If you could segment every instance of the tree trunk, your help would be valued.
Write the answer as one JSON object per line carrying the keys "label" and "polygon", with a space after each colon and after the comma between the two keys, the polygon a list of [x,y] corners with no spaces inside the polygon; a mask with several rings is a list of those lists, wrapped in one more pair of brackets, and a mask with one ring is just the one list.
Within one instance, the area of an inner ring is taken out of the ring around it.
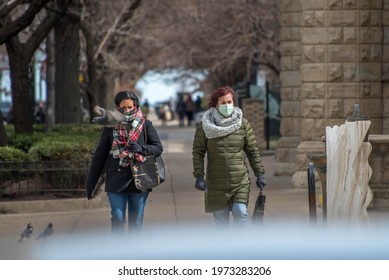
{"label": "tree trunk", "polygon": [[[1,107],[0,109],[0,147],[9,145],[8,144],[8,141],[5,129],[4,122],[3,113],[2,115]],[[2,80],[2,73],[0,70],[0,80]],[[0,98],[1,96],[1,88],[0,90]],[[1,99],[0,102],[1,104]]]}
{"label": "tree trunk", "polygon": [[33,133],[33,124],[34,120],[33,116],[34,106],[33,102],[34,98],[31,91],[30,78],[29,72],[30,68],[29,65],[31,61],[30,57],[25,56],[23,50],[18,48],[22,45],[16,43],[12,43],[12,40],[8,40],[6,44],[9,61],[10,72],[11,76],[11,82],[12,100],[14,116],[15,133]]}
{"label": "tree trunk", "polygon": [[97,97],[98,97],[97,101],[97,105],[104,108],[108,108],[112,109],[114,106],[114,100],[115,74],[111,72],[109,72],[106,68],[103,70],[98,71],[98,78]]}
{"label": "tree trunk", "polygon": [[[97,93],[97,79],[96,68],[97,70],[96,61],[94,58],[95,48],[93,37],[93,35],[91,31],[91,27],[86,25],[86,24],[81,22],[80,26],[83,32],[85,38],[86,44],[87,69],[87,81],[85,93],[88,100],[88,108],[90,116],[91,116],[90,121],[92,121],[93,117],[93,109],[95,105],[97,105],[96,99]],[[84,107],[85,109],[85,104]]]}
{"label": "tree trunk", "polygon": [[46,43],[47,65],[46,72],[47,70],[46,78],[47,90],[46,113],[46,129],[49,131],[53,129],[55,125],[55,72],[54,49],[54,31],[51,31],[48,36]]}
{"label": "tree trunk", "polygon": [[71,1],[63,1],[61,8],[64,11],[57,13],[46,13],[46,16],[32,29],[29,35],[27,31],[23,36],[23,40],[19,40],[19,35],[13,36],[6,41],[6,45],[9,61],[13,108],[15,129],[15,133],[32,133],[34,120],[33,115],[34,107],[34,89],[33,85],[34,81],[30,75],[31,72],[29,67],[35,52],[52,28],[63,14],[70,2]]}
{"label": "tree trunk", "polygon": [[0,109],[0,147],[5,146],[9,145],[8,144],[8,141],[6,133],[4,124],[4,120]]}
{"label": "tree trunk", "polygon": [[79,39],[79,23],[68,17],[62,17],[55,27],[55,46],[56,50],[55,57],[55,89],[56,93],[55,112],[55,117],[56,123],[80,123],[82,119],[80,87],[79,82],[79,54],[80,50]]}

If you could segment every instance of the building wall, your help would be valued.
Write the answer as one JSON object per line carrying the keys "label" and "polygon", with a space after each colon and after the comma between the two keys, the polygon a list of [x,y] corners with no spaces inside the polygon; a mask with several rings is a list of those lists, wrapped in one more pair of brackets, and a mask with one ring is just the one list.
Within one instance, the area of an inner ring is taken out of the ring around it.
{"label": "building wall", "polygon": [[296,170],[295,161],[298,145],[301,141],[301,98],[300,94],[301,82],[300,74],[302,47],[300,34],[301,24],[301,8],[298,0],[284,0],[280,2],[281,6],[281,28],[280,45],[281,57],[280,66],[281,72],[280,76],[281,86],[281,98],[280,113],[282,117],[281,121],[280,130],[281,138],[278,142],[275,156],[277,163],[275,175],[291,175]]}
{"label": "building wall", "polygon": [[242,109],[244,116],[250,123],[256,137],[258,147],[260,151],[264,150],[266,148],[266,144],[264,138],[264,122],[265,114],[264,105],[264,101],[260,99],[255,100],[250,98],[246,98],[242,100]]}
{"label": "building wall", "polygon": [[370,132],[376,134],[388,133],[389,129],[389,109],[386,101],[389,97],[388,77],[389,73],[389,0],[283,0],[281,7],[282,18],[281,45],[281,90],[282,94],[281,125],[281,137],[276,157],[280,174],[286,173],[283,167],[294,162],[293,181],[295,186],[306,186],[307,153],[324,149],[323,138],[325,134],[325,127],[343,124],[352,113],[354,103],[360,105],[362,115],[367,115],[372,122]]}
{"label": "building wall", "polygon": [[383,34],[382,59],[382,79],[383,101],[383,134],[389,134],[389,0],[383,0],[382,21]]}

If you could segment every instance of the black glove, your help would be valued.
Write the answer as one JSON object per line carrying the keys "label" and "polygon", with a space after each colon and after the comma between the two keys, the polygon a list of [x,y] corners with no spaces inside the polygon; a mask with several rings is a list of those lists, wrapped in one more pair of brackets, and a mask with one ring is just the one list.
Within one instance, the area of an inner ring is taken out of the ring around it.
{"label": "black glove", "polygon": [[142,146],[141,146],[135,142],[129,142],[126,147],[125,149],[130,152],[134,153],[138,153],[142,154],[143,150]]}
{"label": "black glove", "polygon": [[196,177],[195,187],[196,189],[201,191],[205,191],[206,184],[203,176],[198,176],[200,177]]}
{"label": "black glove", "polygon": [[266,182],[264,177],[265,176],[261,175],[257,177],[256,183],[257,187],[260,187],[258,188],[262,189],[266,186]]}
{"label": "black glove", "polygon": [[91,189],[86,189],[87,195],[88,200],[92,200],[92,196],[93,190]]}

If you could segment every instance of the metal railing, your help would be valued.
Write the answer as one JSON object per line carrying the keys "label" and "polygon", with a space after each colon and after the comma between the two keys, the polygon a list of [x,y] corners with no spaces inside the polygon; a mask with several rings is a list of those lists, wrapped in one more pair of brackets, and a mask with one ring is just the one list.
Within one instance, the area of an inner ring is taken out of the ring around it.
{"label": "metal railing", "polygon": [[15,162],[4,161],[0,161],[0,198],[11,198],[16,199],[21,197],[50,195],[60,197],[75,197],[84,195],[85,191],[85,183],[90,162],[56,161]]}
{"label": "metal railing", "polygon": [[310,162],[309,161],[307,173],[308,171],[308,193],[309,211],[309,215],[311,223],[316,223],[317,216],[316,205],[316,197],[315,180],[314,167],[314,163]]}

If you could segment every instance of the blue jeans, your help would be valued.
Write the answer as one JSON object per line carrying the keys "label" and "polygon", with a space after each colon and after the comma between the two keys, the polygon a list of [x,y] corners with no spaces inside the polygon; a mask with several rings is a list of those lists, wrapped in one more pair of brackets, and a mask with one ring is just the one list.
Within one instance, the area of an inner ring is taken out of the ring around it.
{"label": "blue jeans", "polygon": [[[247,206],[245,203],[241,203],[237,202],[233,203],[231,211],[232,212],[233,222],[234,226],[244,225],[248,221]],[[214,212],[213,211],[213,215],[216,225],[219,226],[224,226],[229,224],[230,209],[228,207]]]}
{"label": "blue jeans", "polygon": [[126,221],[126,209],[128,204],[128,223],[129,229],[141,229],[143,223],[144,211],[148,195],[148,192],[136,193],[120,193],[106,192],[110,203],[111,209],[111,217],[112,233],[119,233],[124,232],[124,225]]}

